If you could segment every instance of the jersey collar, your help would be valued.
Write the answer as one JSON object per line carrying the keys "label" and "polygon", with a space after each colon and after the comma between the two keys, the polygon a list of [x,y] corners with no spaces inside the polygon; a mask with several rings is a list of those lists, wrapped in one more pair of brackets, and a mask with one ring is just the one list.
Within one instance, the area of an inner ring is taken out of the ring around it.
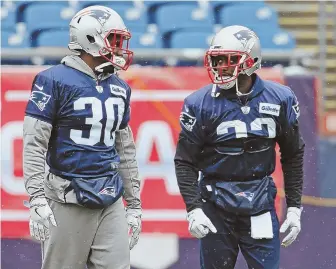
{"label": "jersey collar", "polygon": [[[248,100],[250,100],[254,98],[260,94],[264,89],[264,83],[262,79],[256,74],[254,74],[255,78],[253,85],[251,89],[251,93],[245,96],[247,97],[244,97]],[[230,99],[238,99],[238,97],[236,92],[235,85],[232,89],[228,90],[224,90],[220,89],[217,87],[217,91],[220,91],[222,96],[225,98]]]}

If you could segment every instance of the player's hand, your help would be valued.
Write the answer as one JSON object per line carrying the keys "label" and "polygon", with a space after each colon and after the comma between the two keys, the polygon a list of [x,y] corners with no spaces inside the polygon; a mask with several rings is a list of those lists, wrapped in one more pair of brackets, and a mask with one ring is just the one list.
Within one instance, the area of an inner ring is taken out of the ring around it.
{"label": "player's hand", "polygon": [[187,215],[187,219],[189,223],[189,231],[191,235],[197,238],[202,238],[206,236],[209,232],[210,231],[216,234],[217,230],[208,217],[206,216],[201,208],[196,208],[188,213]]}
{"label": "player's hand", "polygon": [[293,243],[297,237],[301,230],[301,222],[300,220],[302,208],[290,207],[289,207],[287,211],[287,214],[286,219],[282,225],[279,232],[283,233],[290,229],[290,231],[288,235],[284,238],[281,245],[286,247]]}
{"label": "player's hand", "polygon": [[130,250],[136,245],[139,239],[140,234],[141,230],[141,217],[142,213],[141,209],[128,209],[130,208],[126,209],[126,217],[128,225],[128,232],[130,236],[130,240],[129,245]]}
{"label": "player's hand", "polygon": [[40,241],[44,241],[49,238],[49,227],[50,223],[55,226],[57,226],[55,218],[53,213],[47,202],[46,198],[42,197],[39,197],[32,200],[29,205],[30,211],[30,222],[29,220],[30,235],[34,238]]}

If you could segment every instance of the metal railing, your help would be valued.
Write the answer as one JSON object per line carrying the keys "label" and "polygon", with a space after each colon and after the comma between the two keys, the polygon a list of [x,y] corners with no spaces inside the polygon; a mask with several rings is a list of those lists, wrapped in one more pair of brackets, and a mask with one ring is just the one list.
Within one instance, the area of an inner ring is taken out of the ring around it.
{"label": "metal railing", "polygon": [[[169,64],[173,65],[174,61],[181,60],[189,60],[196,61],[203,60],[205,50],[201,49],[134,49],[134,56],[135,60],[147,61],[154,60],[163,60]],[[42,59],[59,60],[66,55],[72,54],[67,48],[53,47],[38,47],[36,48],[24,48],[20,49],[2,48],[1,51],[1,60],[19,60],[36,58],[37,57]],[[262,52],[263,60],[268,61],[288,61],[289,65],[299,65],[302,60],[305,59],[314,57],[314,53],[306,50],[295,49],[290,51],[274,50],[263,50]]]}

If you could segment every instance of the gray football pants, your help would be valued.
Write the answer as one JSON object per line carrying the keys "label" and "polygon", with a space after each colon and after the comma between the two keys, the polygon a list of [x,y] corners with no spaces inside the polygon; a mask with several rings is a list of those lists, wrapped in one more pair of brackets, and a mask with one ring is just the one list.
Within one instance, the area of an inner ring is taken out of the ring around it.
{"label": "gray football pants", "polygon": [[128,239],[128,230],[124,207],[121,198],[117,202],[105,209],[89,209],[73,204],[64,204],[50,200],[49,204],[54,214],[57,223],[57,227],[50,225],[50,238],[42,244],[43,252],[43,262],[42,269],[85,269],[87,265],[88,269],[130,269],[130,253]]}

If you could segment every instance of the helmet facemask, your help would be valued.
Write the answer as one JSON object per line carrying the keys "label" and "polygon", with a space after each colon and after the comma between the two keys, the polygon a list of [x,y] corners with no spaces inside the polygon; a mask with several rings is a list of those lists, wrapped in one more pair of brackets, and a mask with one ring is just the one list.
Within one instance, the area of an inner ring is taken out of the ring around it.
{"label": "helmet facemask", "polygon": [[99,55],[106,60],[106,62],[97,66],[95,69],[99,72],[102,72],[110,66],[112,66],[116,70],[127,70],[131,63],[133,58],[133,52],[129,48],[129,41],[132,35],[128,31],[120,30],[110,30],[103,39],[103,47],[99,51]]}
{"label": "helmet facemask", "polygon": [[239,74],[246,74],[245,71],[250,69],[254,65],[254,61],[247,52],[237,51],[233,51],[217,49],[211,49],[206,52],[204,60],[204,64],[207,70],[209,76],[213,84],[216,84],[220,88],[225,90],[230,89],[236,84],[237,87],[237,81]]}

